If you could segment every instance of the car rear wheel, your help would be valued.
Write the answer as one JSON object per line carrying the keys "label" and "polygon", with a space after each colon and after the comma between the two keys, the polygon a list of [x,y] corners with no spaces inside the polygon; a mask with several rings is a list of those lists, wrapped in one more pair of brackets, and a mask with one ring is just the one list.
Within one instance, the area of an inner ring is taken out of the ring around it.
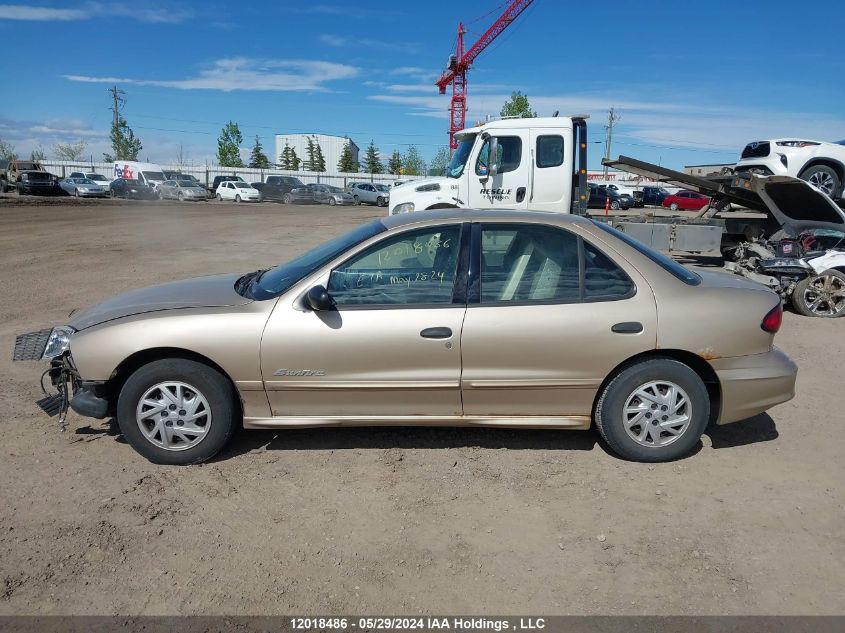
{"label": "car rear wheel", "polygon": [[839,195],[841,184],[838,174],[833,168],[825,165],[816,165],[807,169],[801,173],[800,178],[815,186],[832,198]]}
{"label": "car rear wheel", "polygon": [[679,208],[678,204],[673,202],[674,203],[671,203],[669,208],[673,211],[677,211]]}
{"label": "car rear wheel", "polygon": [[804,316],[828,318],[836,318],[845,316],[845,274],[837,270],[830,269],[817,276],[811,276],[799,281],[796,285],[792,295],[792,303],[796,310]]}
{"label": "car rear wheel", "polygon": [[666,358],[652,358],[632,364],[618,372],[604,388],[596,405],[594,418],[599,432],[612,450],[625,459],[642,462],[662,462],[672,460],[687,454],[699,440],[707,425],[710,412],[710,399],[703,381],[691,368],[681,362]]}
{"label": "car rear wheel", "polygon": [[617,201],[612,201],[610,204],[610,209],[613,210],[619,210],[620,206],[619,202]]}
{"label": "car rear wheel", "polygon": [[195,464],[210,459],[224,447],[235,431],[237,414],[234,389],[229,381],[217,371],[199,362],[183,359],[164,359],[149,363],[132,374],[121,389],[117,406],[117,421],[123,436],[134,449],[153,463],[175,465]]}

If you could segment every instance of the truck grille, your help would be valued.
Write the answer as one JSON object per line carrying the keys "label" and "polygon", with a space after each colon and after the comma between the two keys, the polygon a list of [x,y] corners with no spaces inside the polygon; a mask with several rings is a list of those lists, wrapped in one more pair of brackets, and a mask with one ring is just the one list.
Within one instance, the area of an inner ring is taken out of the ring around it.
{"label": "truck grille", "polygon": [[744,149],[741,155],[741,159],[761,157],[765,157],[769,155],[770,151],[770,142],[755,142],[747,145]]}

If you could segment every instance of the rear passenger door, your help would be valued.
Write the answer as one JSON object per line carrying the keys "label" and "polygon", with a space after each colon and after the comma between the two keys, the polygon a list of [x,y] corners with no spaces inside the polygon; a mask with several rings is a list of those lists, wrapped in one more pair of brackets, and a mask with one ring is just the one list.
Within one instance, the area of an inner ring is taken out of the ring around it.
{"label": "rear passenger door", "polygon": [[656,339],[656,307],[650,287],[634,268],[596,237],[584,238],[573,222],[572,229],[534,223],[474,224],[475,264],[471,269],[480,271],[476,280],[471,280],[469,301],[461,341],[463,367],[461,380],[464,410],[466,416],[590,416],[597,390],[608,373],[623,360],[654,347]]}

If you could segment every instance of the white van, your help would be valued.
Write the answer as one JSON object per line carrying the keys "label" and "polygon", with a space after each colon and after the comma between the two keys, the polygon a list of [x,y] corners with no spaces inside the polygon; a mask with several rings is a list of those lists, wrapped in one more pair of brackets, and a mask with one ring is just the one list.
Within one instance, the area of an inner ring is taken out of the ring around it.
{"label": "white van", "polygon": [[113,178],[121,178],[138,180],[147,185],[155,189],[160,184],[166,180],[162,169],[158,164],[130,161],[114,161]]}

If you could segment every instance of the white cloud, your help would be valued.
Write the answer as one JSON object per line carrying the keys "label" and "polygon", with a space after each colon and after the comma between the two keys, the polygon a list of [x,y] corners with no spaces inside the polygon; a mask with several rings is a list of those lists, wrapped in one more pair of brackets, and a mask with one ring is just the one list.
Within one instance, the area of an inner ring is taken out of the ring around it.
{"label": "white cloud", "polygon": [[131,6],[92,0],[81,4],[74,8],[60,7],[39,7],[17,4],[0,4],[0,20],[35,21],[77,21],[101,18],[123,17],[151,23],[179,23],[193,16],[193,10],[169,5],[164,6],[141,1],[134,2]]}
{"label": "white cloud", "polygon": [[400,44],[383,40],[370,38],[350,37],[328,34],[321,34],[317,39],[323,44],[331,47],[342,48],[358,47],[412,54],[419,52],[419,45],[405,41]]}
{"label": "white cloud", "polygon": [[334,81],[352,78],[358,75],[360,70],[353,66],[331,62],[307,60],[257,59],[242,57],[219,59],[209,68],[201,71],[194,77],[171,80],[106,77],[79,75],[62,75],[70,81],[94,83],[118,83],[166,87],[187,90],[258,91],[330,91],[324,84]]}

